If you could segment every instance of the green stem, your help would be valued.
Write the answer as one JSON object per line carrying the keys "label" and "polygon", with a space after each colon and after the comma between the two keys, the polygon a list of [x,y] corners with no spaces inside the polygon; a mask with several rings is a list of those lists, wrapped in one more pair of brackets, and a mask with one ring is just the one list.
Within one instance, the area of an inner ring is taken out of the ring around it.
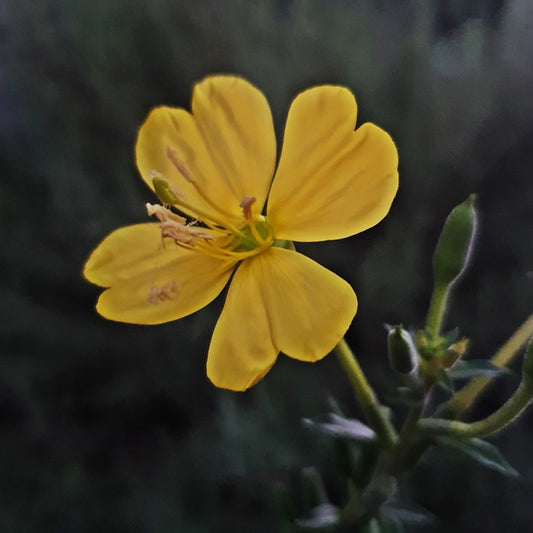
{"label": "green stem", "polygon": [[426,330],[432,339],[436,339],[440,332],[446,308],[447,301],[451,286],[442,284],[437,284],[434,288],[428,313],[426,326]]}
{"label": "green stem", "polygon": [[480,421],[473,423],[467,423],[442,419],[424,419],[420,420],[418,426],[427,433],[441,435],[451,435],[464,438],[472,438],[485,437],[497,433],[503,429],[516,419],[529,405],[533,399],[533,380],[528,378],[524,378],[515,392],[502,407],[486,418]]}
{"label": "green stem", "polygon": [[359,364],[352,351],[343,338],[335,348],[335,352],[345,371],[353,387],[357,401],[361,407],[368,423],[376,433],[379,439],[383,444],[385,448],[393,448],[397,441],[397,435],[395,430],[388,419],[374,392],[364,374]]}

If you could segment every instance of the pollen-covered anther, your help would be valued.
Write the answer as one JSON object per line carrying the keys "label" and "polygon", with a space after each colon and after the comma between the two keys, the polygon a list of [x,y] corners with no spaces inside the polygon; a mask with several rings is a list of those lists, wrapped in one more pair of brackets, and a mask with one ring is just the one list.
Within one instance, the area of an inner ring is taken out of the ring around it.
{"label": "pollen-covered anther", "polygon": [[155,204],[146,203],[147,212],[149,216],[155,215],[160,222],[172,221],[182,225],[186,225],[187,219],[173,212],[169,209],[161,205]]}
{"label": "pollen-covered anther", "polygon": [[171,238],[177,244],[185,244],[193,247],[197,239],[210,240],[215,239],[211,234],[201,228],[198,228],[193,225],[186,223],[186,219],[174,213],[163,206],[150,204],[146,204],[148,214],[156,216],[160,222],[160,226],[162,239]]}
{"label": "pollen-covered anther", "polygon": [[161,302],[174,299],[177,295],[179,291],[179,288],[177,284],[173,279],[165,284],[159,287],[152,285],[150,289],[149,295],[146,302],[155,305]]}
{"label": "pollen-covered anther", "polygon": [[215,239],[212,235],[201,229],[188,225],[181,225],[171,221],[167,221],[160,224],[162,238],[170,238],[174,240],[176,244],[186,244],[190,246],[194,246],[197,240],[200,239],[205,241]]}
{"label": "pollen-covered anther", "polygon": [[178,156],[177,151],[170,147],[167,147],[166,154],[168,158],[180,173],[187,182],[191,183],[195,182],[189,170],[185,164]]}
{"label": "pollen-covered anther", "polygon": [[251,196],[245,195],[239,205],[242,209],[243,216],[246,220],[250,220],[252,216],[251,211],[251,206],[256,202],[256,198]]}

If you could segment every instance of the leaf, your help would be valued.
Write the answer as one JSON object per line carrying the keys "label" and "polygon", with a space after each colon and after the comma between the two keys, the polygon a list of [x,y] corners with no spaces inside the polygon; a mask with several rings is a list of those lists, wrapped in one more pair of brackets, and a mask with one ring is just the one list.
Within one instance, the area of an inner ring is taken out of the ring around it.
{"label": "leaf", "polygon": [[393,394],[387,396],[387,403],[394,405],[400,405],[410,407],[419,406],[422,400],[423,400],[423,396],[420,392],[408,387],[398,387]]}
{"label": "leaf", "polygon": [[447,394],[453,395],[454,391],[454,387],[449,375],[446,371],[442,370],[435,375],[436,381],[436,385],[443,389]]}
{"label": "leaf", "polygon": [[458,327],[456,327],[451,330],[446,332],[442,335],[446,344],[450,345],[457,341],[459,337],[460,331]]}
{"label": "leaf", "polygon": [[396,501],[392,501],[382,505],[381,514],[384,518],[393,522],[397,529],[407,531],[411,531],[411,528],[406,529],[401,527],[404,525],[417,526],[431,525],[435,523],[436,517],[424,508],[410,503]]}
{"label": "leaf", "polygon": [[308,530],[319,530],[335,526],[339,524],[339,511],[337,507],[328,503],[324,503],[312,509],[309,517],[304,519],[296,519],[296,523],[300,528]]}
{"label": "leaf", "polygon": [[478,359],[479,360],[459,361],[453,367],[447,370],[448,377],[453,380],[456,379],[468,379],[480,376],[483,376],[493,378],[512,373],[507,367],[499,367],[495,365],[488,360]]}
{"label": "leaf", "polygon": [[350,439],[360,441],[374,441],[376,438],[375,432],[370,428],[358,420],[346,418],[335,413],[329,413],[325,422],[316,421],[312,419],[303,419],[303,423],[310,428],[332,436]]}
{"label": "leaf", "polygon": [[489,442],[479,439],[466,439],[454,438],[446,436],[442,436],[435,439],[436,444],[454,449],[465,454],[476,462],[490,469],[495,470],[505,475],[512,477],[518,477],[519,473],[511,466],[496,447]]}
{"label": "leaf", "polygon": [[382,526],[376,518],[371,518],[368,522],[359,526],[358,531],[361,531],[361,533],[384,533],[385,530],[384,530]]}

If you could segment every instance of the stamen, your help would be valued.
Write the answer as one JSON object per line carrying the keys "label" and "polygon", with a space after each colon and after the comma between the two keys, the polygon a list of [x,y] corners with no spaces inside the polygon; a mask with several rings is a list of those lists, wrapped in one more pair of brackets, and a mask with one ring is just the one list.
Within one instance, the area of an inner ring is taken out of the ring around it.
{"label": "stamen", "polygon": [[214,236],[200,228],[197,228],[186,223],[186,219],[174,213],[165,207],[158,205],[153,205],[148,203],[146,204],[148,215],[156,215],[160,223],[161,235],[164,243],[164,238],[171,238],[177,243],[182,243],[189,244],[194,247],[196,239],[210,240],[214,240]]}
{"label": "stamen", "polygon": [[251,207],[256,201],[255,197],[245,195],[239,205],[242,209],[242,212],[247,224],[248,225],[253,236],[259,245],[263,245],[266,243],[265,239],[260,235],[257,229],[254,221],[252,217]]}
{"label": "stamen", "polygon": [[173,205],[182,200],[182,201],[186,199],[185,195],[179,190],[174,186],[169,184],[158,172],[159,176],[152,176],[152,182],[156,195],[163,205]]}
{"label": "stamen", "polygon": [[[235,216],[225,210],[219,205],[211,200],[207,194],[203,191],[196,181],[184,162],[180,159],[176,150],[168,146],[166,150],[166,155],[185,180],[192,185],[202,199],[218,213],[231,220]],[[226,226],[228,224],[222,224]]]}
{"label": "stamen", "polygon": [[149,296],[146,301],[151,304],[155,305],[163,301],[170,300],[174,299],[177,295],[179,291],[179,288],[177,284],[173,279],[160,287],[153,285],[150,288]]}
{"label": "stamen", "polygon": [[179,215],[174,213],[167,208],[160,205],[147,203],[146,204],[147,211],[149,216],[155,215],[161,223],[170,220],[174,221],[179,224],[184,225],[186,224],[187,220]]}
{"label": "stamen", "polygon": [[177,151],[170,147],[167,147],[166,154],[169,159],[184,178],[188,183],[194,183],[194,181],[191,174],[183,161],[178,158]]}

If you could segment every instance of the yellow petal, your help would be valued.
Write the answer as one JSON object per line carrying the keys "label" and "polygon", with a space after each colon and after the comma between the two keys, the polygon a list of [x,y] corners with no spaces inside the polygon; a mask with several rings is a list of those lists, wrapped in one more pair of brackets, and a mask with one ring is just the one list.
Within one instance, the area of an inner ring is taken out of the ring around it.
{"label": "yellow petal", "polygon": [[341,278],[307,257],[294,251],[274,247],[250,260],[249,267],[257,283],[267,310],[274,344],[278,349],[291,357],[306,361],[316,361],[330,352],[342,338],[350,325],[357,311],[357,298],[351,286]]}
{"label": "yellow petal", "polygon": [[242,78],[227,75],[207,77],[193,88],[192,111],[212,159],[218,171],[219,175],[233,192],[234,198],[240,202],[246,196],[256,197],[256,203],[252,210],[257,213],[261,212],[265,202],[273,175],[276,159],[276,141],[271,113],[267,100],[257,88]]}
{"label": "yellow petal", "polygon": [[236,271],[228,292],[223,310],[216,325],[210,345],[207,363],[207,375],[216,386],[237,391],[245,390],[253,385],[266,374],[276,360],[279,351],[273,344],[268,316],[263,300],[259,281],[256,277],[255,269],[251,268],[252,260],[243,263]]}
{"label": "yellow petal", "polygon": [[[136,146],[136,158],[137,166],[142,177],[152,190],[154,189],[152,181],[154,177],[161,177],[190,204],[203,211],[214,212],[213,207],[204,199],[187,179],[194,179],[200,189],[210,198],[217,200],[235,215],[239,212],[238,206],[225,183],[218,176],[218,172],[211,159],[192,115],[183,109],[159,107],[152,110],[139,131]],[[166,154],[168,148],[173,150],[188,172],[187,177],[181,174]]]}
{"label": "yellow petal", "polygon": [[316,361],[329,353],[345,334],[356,312],[357,299],[349,284],[331,272],[299,253],[279,248],[270,249],[244,262],[237,270],[230,286],[225,305],[214,332],[208,356],[207,373],[215,385],[234,390],[245,390],[254,384],[266,374],[281,351],[294,358],[306,361]]}
{"label": "yellow petal", "polygon": [[87,280],[99,286],[106,287],[125,281],[145,272],[153,270],[157,258],[170,256],[170,250],[163,250],[161,238],[161,231],[158,223],[145,223],[120,228],[114,231],[103,240],[92,253],[85,264],[83,273]]}
{"label": "yellow petal", "polygon": [[387,214],[398,187],[398,159],[396,147],[388,134],[373,124],[367,123],[354,131],[357,109],[354,97],[346,88],[335,86],[322,86],[310,89],[297,96],[289,110],[280,162],[272,186],[267,209],[267,217],[277,238],[299,241],[317,241],[343,238],[363,231],[378,223]]}
{"label": "yellow petal", "polygon": [[164,107],[153,110],[140,130],[136,148],[137,164],[143,178],[150,186],[155,171],[161,174],[174,187],[183,192],[188,201],[204,209],[212,210],[189,183],[180,174],[167,157],[167,146],[174,150],[200,188],[213,202],[236,216],[240,216],[239,204],[245,195],[257,198],[253,211],[259,213],[265,201],[275,165],[276,147],[272,118],[268,104],[263,94],[251,84],[240,78],[232,76],[214,76],[206,78],[194,87],[192,102],[192,115],[185,110]]}
{"label": "yellow petal", "polygon": [[118,229],[109,235],[90,256],[85,266],[84,274],[88,280],[99,285],[111,287],[100,295],[97,305],[97,311],[107,319],[138,324],[156,324],[175,320],[194,312],[211,302],[221,291],[227,282],[231,273],[232,265],[196,252],[182,249],[167,240],[166,248],[162,247],[160,231],[157,224],[139,224]]}

